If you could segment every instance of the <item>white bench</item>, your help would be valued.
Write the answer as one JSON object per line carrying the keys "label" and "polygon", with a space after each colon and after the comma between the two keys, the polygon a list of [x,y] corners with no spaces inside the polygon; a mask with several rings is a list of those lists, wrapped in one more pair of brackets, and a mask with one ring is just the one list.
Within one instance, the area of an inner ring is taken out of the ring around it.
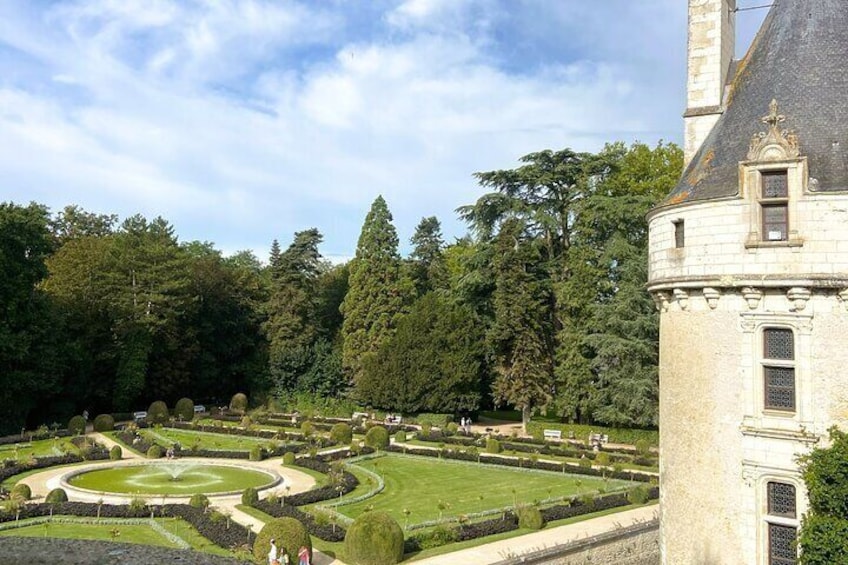
{"label": "white bench", "polygon": [[562,434],[561,430],[544,429],[543,435],[545,440],[551,439],[562,440]]}

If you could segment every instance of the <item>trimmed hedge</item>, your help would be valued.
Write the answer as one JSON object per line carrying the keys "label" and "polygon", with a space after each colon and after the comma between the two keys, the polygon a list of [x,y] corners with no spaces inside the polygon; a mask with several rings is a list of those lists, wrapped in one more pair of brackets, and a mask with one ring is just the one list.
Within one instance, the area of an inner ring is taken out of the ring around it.
{"label": "trimmed hedge", "polygon": [[291,562],[296,560],[300,548],[304,546],[308,548],[311,564],[312,560],[312,544],[310,536],[303,524],[292,518],[284,517],[272,520],[265,524],[254,541],[253,554],[257,562],[266,564],[271,539],[275,539],[279,551],[287,550]]}
{"label": "trimmed hedge", "polygon": [[290,499],[298,495],[292,495],[281,500],[285,504],[274,503],[266,499],[261,500],[252,506],[274,518],[292,518],[297,520],[305,526],[310,535],[314,536],[322,540],[332,542],[340,542],[344,540],[346,531],[341,525],[325,525],[319,524],[313,514],[303,511],[293,505],[290,505]]}
{"label": "trimmed hedge", "polygon": [[115,445],[110,448],[109,453],[109,460],[120,460],[122,457],[122,449],[119,445]]}
{"label": "trimmed hedge", "polygon": [[389,514],[379,511],[363,513],[355,519],[352,525],[348,528],[344,543],[346,558],[353,565],[395,565],[402,560],[404,552],[404,537],[402,529],[398,524]]}
{"label": "trimmed hedge", "polygon": [[389,446],[389,431],[384,427],[379,425],[371,428],[366,432],[365,439],[365,445],[374,449],[383,450]]}
{"label": "trimmed hedge", "polygon": [[[11,477],[24,472],[56,466],[82,462],[86,460],[77,455],[67,454],[60,456],[55,456],[36,458],[34,462],[18,462],[11,460],[0,469],[0,483]],[[97,444],[92,450],[87,460],[99,460],[108,459],[108,452]]]}
{"label": "trimmed hedge", "polygon": [[27,484],[23,483],[18,483],[11,489],[10,494],[11,498],[20,498],[24,500],[30,500],[32,497],[32,493],[31,489]]}
{"label": "trimmed hedge", "polygon": [[528,529],[537,530],[541,529],[544,525],[544,520],[540,511],[536,506],[524,506],[519,508],[517,514],[519,522],[519,527]]}
{"label": "trimmed hedge", "polygon": [[99,432],[105,432],[114,430],[115,424],[114,417],[110,414],[101,414],[96,416],[93,422],[93,427],[94,431]]}
{"label": "trimmed hedge", "polygon": [[174,409],[174,416],[188,422],[192,421],[194,417],[194,401],[188,398],[181,398],[176,402]]}
{"label": "trimmed hedge", "polygon": [[69,421],[68,425],[68,429],[72,435],[77,435],[81,434],[85,432],[86,424],[86,420],[81,415],[77,415],[72,417]]}
{"label": "trimmed hedge", "polygon": [[59,488],[54,488],[46,495],[45,499],[45,503],[56,503],[67,502],[68,498],[66,493],[63,489]]}
{"label": "trimmed hedge", "polygon": [[168,421],[169,417],[169,413],[167,405],[164,401],[158,400],[153,402],[152,402],[148,409],[147,420],[155,424],[160,424]]}
{"label": "trimmed hedge", "polygon": [[616,443],[634,445],[638,440],[643,439],[653,446],[657,446],[659,437],[657,430],[613,428],[585,425],[534,422],[530,421],[527,426],[528,433],[532,435],[537,441],[543,439],[543,434],[545,429],[561,430],[563,438],[569,437],[569,433],[573,432],[574,438],[586,441],[591,433],[608,435],[610,443]]}
{"label": "trimmed hedge", "polygon": [[248,487],[244,489],[242,494],[241,499],[242,504],[249,506],[255,505],[259,500],[257,489],[252,487]]}
{"label": "trimmed hedge", "polygon": [[247,396],[243,393],[237,393],[233,395],[229,404],[229,409],[240,414],[242,414],[247,410],[248,406],[248,400]]}

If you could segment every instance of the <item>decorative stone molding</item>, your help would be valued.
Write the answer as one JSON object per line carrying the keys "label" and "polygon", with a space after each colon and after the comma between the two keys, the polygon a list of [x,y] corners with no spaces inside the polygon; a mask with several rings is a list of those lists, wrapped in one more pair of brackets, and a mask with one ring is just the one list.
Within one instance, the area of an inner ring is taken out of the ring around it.
{"label": "decorative stone molding", "polygon": [[839,300],[848,311],[848,289],[842,289],[837,295],[837,296]]}
{"label": "decorative stone molding", "polygon": [[663,312],[668,311],[669,302],[670,298],[667,292],[656,292],[652,294],[655,305],[658,311]]}
{"label": "decorative stone molding", "polygon": [[750,287],[744,287],[741,291],[742,296],[746,301],[748,305],[749,309],[753,310],[757,309],[762,298],[763,294],[761,290]]}
{"label": "decorative stone molding", "polygon": [[687,310],[688,304],[689,295],[687,291],[676,287],[673,291],[674,296],[678,304],[682,310]]}
{"label": "decorative stone molding", "polygon": [[801,287],[793,287],[788,290],[787,297],[792,304],[789,310],[799,311],[803,311],[811,296],[811,292],[809,289]]}
{"label": "decorative stone molding", "polygon": [[769,131],[756,133],[751,140],[747,160],[752,161],[777,161],[799,157],[800,153],[797,135],[793,131],[777,129],[779,125],[787,118],[778,112],[778,103],[774,98],[769,105],[769,115],[762,117],[762,122],[769,126]]}
{"label": "decorative stone molding", "polygon": [[703,295],[710,309],[714,310],[717,306],[721,294],[719,290],[711,287],[707,287],[703,289]]}
{"label": "decorative stone molding", "polygon": [[746,487],[753,487],[755,480],[756,476],[751,470],[746,468],[742,472],[742,479]]}

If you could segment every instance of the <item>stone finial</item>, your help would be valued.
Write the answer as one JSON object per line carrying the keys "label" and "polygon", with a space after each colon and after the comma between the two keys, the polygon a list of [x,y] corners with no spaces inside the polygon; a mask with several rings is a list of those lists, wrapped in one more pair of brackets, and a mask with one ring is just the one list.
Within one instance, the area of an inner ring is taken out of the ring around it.
{"label": "stone finial", "polygon": [[799,312],[804,310],[808,301],[811,297],[811,293],[809,289],[801,287],[792,287],[787,292],[787,297],[792,305],[790,309]]}
{"label": "stone finial", "polygon": [[714,288],[710,287],[703,288],[703,295],[710,309],[714,310],[717,307],[720,296],[720,291]]}
{"label": "stone finial", "polygon": [[769,126],[767,132],[755,133],[751,140],[747,157],[748,161],[774,161],[798,157],[800,154],[798,136],[792,131],[779,129],[779,125],[786,120],[786,116],[779,113],[777,100],[773,99],[769,105],[769,114],[761,118],[762,122]]}
{"label": "stone finial", "polygon": [[678,304],[682,310],[687,310],[688,304],[689,295],[687,291],[676,287],[673,291],[674,296]]}
{"label": "stone finial", "polygon": [[744,287],[741,292],[743,297],[746,301],[748,305],[749,309],[754,310],[759,306],[760,301],[762,297],[762,291],[751,287]]}

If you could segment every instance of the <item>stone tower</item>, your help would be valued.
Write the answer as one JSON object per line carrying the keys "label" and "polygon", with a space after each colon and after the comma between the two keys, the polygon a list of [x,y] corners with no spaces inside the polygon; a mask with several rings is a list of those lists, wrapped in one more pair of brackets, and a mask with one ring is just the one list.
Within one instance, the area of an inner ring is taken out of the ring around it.
{"label": "stone tower", "polygon": [[806,495],[795,458],[826,441],[828,427],[848,422],[848,353],[844,336],[848,334],[848,53],[848,12],[844,0],[781,0],[772,7],[744,60],[731,64],[732,1],[690,0],[689,107],[686,114],[687,148],[692,157],[677,187],[650,215],[649,288],[660,310],[660,414],[661,548],[664,565],[788,565],[797,562],[792,545],[806,505]]}

